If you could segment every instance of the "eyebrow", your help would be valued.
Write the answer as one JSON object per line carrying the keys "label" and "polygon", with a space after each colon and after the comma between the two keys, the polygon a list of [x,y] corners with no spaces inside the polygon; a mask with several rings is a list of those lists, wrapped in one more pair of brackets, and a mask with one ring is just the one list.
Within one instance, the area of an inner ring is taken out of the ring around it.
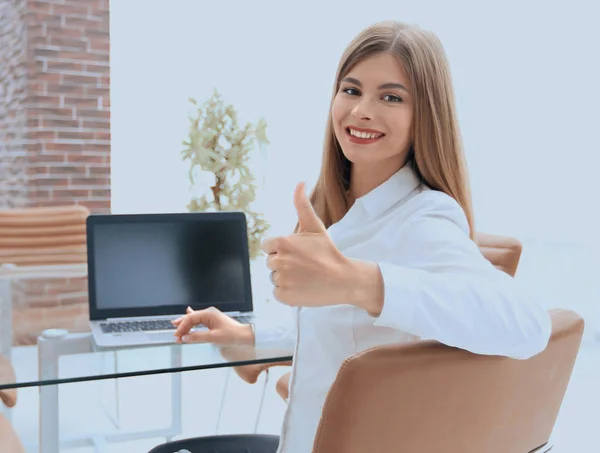
{"label": "eyebrow", "polygon": [[[403,90],[407,92],[409,92],[409,90],[403,85],[399,83],[384,83],[377,88],[380,89],[391,89],[395,88]],[[345,82],[357,85],[357,86],[362,87],[362,83],[357,79],[351,77],[347,77],[343,79],[343,82]]]}

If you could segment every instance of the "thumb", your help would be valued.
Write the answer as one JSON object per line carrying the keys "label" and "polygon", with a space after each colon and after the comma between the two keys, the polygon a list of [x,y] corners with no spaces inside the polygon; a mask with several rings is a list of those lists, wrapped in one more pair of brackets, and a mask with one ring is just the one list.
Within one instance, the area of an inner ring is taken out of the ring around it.
{"label": "thumb", "polygon": [[297,213],[301,232],[320,233],[326,233],[326,228],[320,219],[319,219],[305,193],[305,183],[299,183],[296,187],[294,194],[294,203]]}

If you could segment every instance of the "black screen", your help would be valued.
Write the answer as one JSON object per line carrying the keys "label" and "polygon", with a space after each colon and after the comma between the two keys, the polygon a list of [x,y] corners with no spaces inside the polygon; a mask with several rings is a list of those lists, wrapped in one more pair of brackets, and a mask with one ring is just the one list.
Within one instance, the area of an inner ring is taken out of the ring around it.
{"label": "black screen", "polygon": [[178,313],[188,305],[198,309],[214,305],[223,311],[239,311],[240,304],[250,309],[248,249],[245,220],[237,216],[210,217],[199,214],[182,214],[142,218],[132,217],[135,221],[128,222],[125,218],[114,222],[99,222],[93,226],[93,232],[88,239],[92,251],[90,258],[94,276],[93,286],[95,309],[113,311],[123,309],[134,310],[127,316],[159,314]]}

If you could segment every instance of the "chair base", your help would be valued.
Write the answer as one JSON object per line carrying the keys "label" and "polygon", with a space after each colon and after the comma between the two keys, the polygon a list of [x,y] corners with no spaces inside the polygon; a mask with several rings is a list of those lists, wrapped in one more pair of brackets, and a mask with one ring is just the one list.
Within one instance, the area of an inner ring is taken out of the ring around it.
{"label": "chair base", "polygon": [[245,434],[243,435],[228,435],[212,436],[184,439],[163,444],[152,449],[149,453],[179,453],[180,451],[192,453],[276,453],[279,442],[279,436],[271,435],[261,435]]}

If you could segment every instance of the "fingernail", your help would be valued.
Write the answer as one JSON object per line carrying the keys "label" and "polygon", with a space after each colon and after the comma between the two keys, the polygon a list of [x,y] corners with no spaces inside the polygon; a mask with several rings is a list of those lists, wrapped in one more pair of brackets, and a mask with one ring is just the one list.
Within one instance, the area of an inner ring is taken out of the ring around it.
{"label": "fingernail", "polygon": [[184,335],[182,338],[183,343],[184,342],[187,342],[189,340],[189,336],[188,335]]}

